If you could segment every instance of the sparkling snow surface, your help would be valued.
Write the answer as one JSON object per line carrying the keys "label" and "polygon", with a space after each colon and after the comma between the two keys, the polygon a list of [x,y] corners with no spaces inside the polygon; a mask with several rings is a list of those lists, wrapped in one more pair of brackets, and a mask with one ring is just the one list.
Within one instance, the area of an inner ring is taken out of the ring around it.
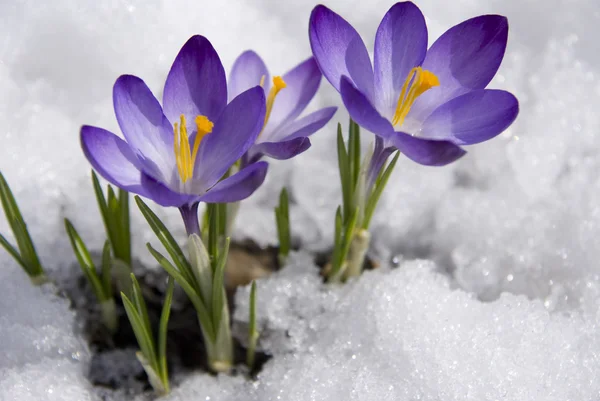
{"label": "sparkling snow surface", "polygon": [[[273,356],[255,381],[198,373],[185,379],[166,400],[277,400],[288,401],[321,400],[452,400],[577,401],[600,400],[600,245],[600,47],[598,43],[600,7],[596,0],[460,0],[449,2],[417,0],[429,22],[430,43],[447,28],[477,14],[496,13],[507,15],[511,27],[506,58],[491,87],[510,90],[518,96],[522,110],[516,123],[500,137],[476,147],[461,161],[444,169],[421,167],[401,158],[373,221],[373,254],[382,260],[382,267],[341,288],[324,286],[307,252],[294,254],[287,269],[258,282],[259,323],[264,335],[258,346]],[[264,57],[272,73],[282,73],[311,54],[306,30],[313,3],[307,1],[241,0],[213,1],[25,1],[0,3],[0,118],[1,122],[0,168],[14,191],[46,269],[56,271],[75,261],[63,229],[63,217],[70,217],[91,249],[98,250],[105,239],[89,179],[90,167],[79,148],[78,131],[83,123],[118,131],[111,100],[112,84],[121,73],[141,76],[159,96],[173,57],[188,37],[199,32],[211,40],[228,69],[239,52],[251,47]],[[0,400],[40,401],[100,400],[86,378],[90,352],[78,333],[72,311],[51,285],[35,289],[6,252],[0,252]],[[273,163],[266,183],[240,210],[236,234],[266,244],[276,242],[272,209],[282,184],[291,189],[293,232],[305,250],[324,250],[330,245],[334,211],[340,199],[333,122],[314,137],[312,149],[292,162]],[[363,34],[370,50],[378,22],[393,2],[333,0],[325,4],[344,15]],[[134,254],[151,266],[155,265],[142,244],[155,240],[140,214],[133,207]],[[237,294],[236,331],[242,333],[247,315],[247,288]],[[326,81],[311,108],[342,103]],[[175,233],[184,234],[178,211],[156,209]],[[333,120],[346,124],[347,116],[341,109]],[[10,234],[7,222],[1,217],[0,232]]]}

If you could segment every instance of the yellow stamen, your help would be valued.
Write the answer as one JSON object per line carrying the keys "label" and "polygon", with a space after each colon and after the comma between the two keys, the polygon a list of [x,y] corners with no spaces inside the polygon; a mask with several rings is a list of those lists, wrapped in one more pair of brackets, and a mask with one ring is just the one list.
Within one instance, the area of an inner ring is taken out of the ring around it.
{"label": "yellow stamen", "polygon": [[262,87],[264,87],[265,77],[265,75],[262,75],[260,81],[259,85]]}
{"label": "yellow stamen", "polygon": [[[265,117],[264,126],[266,126],[270,116],[273,106],[276,97],[280,90],[286,87],[287,85],[280,75],[273,78],[273,85],[270,90],[266,102],[266,112]],[[261,86],[263,80],[261,78]]]}
{"label": "yellow stamen", "polygon": [[206,116],[197,116],[195,120],[197,127],[197,133],[194,141],[193,150],[193,154],[190,148],[189,138],[187,132],[185,116],[182,114],[180,117],[180,124],[174,123],[174,152],[179,175],[183,183],[192,178],[196,159],[199,147],[204,136],[212,132],[213,124]]}
{"label": "yellow stamen", "polygon": [[435,74],[428,70],[424,70],[420,67],[414,67],[409,73],[403,85],[400,96],[398,100],[397,107],[392,122],[393,126],[402,125],[412,106],[418,97],[428,90],[436,86],[440,85],[439,80]]}

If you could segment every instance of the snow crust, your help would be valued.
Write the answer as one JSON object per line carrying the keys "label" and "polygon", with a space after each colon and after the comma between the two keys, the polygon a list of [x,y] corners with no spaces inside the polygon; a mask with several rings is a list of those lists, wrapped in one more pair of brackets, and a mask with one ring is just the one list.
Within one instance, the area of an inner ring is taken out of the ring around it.
{"label": "snow crust", "polygon": [[[167,400],[540,400],[600,400],[600,312],[600,246],[600,53],[597,43],[600,7],[595,0],[458,0],[453,2],[417,1],[427,18],[431,42],[447,28],[477,14],[496,13],[507,15],[510,24],[509,45],[502,67],[490,86],[512,91],[520,99],[521,113],[515,124],[497,139],[474,147],[462,161],[439,170],[400,160],[373,221],[373,253],[383,267],[344,287],[324,287],[306,250],[323,250],[330,246],[333,216],[340,199],[335,154],[335,123],[348,121],[342,108],[328,127],[314,137],[313,148],[293,161],[273,163],[266,184],[241,208],[237,225],[237,238],[250,237],[264,245],[276,242],[272,210],[282,185],[288,185],[292,200],[292,231],[305,251],[294,255],[288,268],[258,283],[259,315],[263,335],[258,346],[274,355],[255,381],[198,373],[184,379]],[[90,182],[89,167],[79,147],[78,134],[81,124],[97,125],[118,132],[111,101],[112,84],[120,74],[132,73],[143,78],[158,96],[173,58],[188,36],[199,33],[211,39],[227,69],[240,52],[251,47],[265,59],[272,73],[284,72],[310,55],[306,26],[313,2],[149,0],[91,2],[71,0],[48,2],[25,0],[0,3],[0,122],[0,168],[13,189],[46,269],[57,273],[75,261],[63,229],[63,217],[70,217],[89,247],[99,251],[105,239]],[[90,356],[67,303],[52,286],[34,288],[5,251],[0,256],[0,400],[100,400],[86,378]],[[344,15],[362,33],[371,51],[376,27],[391,2],[332,0],[325,4]],[[143,244],[156,241],[140,214],[132,207],[133,253],[150,267],[156,266]],[[247,290],[238,292],[235,326],[241,336],[247,316]],[[312,108],[342,104],[325,80]],[[184,235],[177,211],[154,208],[175,234]],[[10,229],[2,216],[0,230],[10,238]]]}

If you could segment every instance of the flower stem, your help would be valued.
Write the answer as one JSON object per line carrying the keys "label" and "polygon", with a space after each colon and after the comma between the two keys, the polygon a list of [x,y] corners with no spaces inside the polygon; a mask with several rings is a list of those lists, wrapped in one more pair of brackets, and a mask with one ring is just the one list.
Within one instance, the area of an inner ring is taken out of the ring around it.
{"label": "flower stem", "polygon": [[48,277],[47,277],[45,273],[42,273],[34,276],[30,276],[30,281],[31,281],[33,285],[40,286],[49,282],[50,281]]}
{"label": "flower stem", "polygon": [[183,219],[186,230],[188,236],[194,234],[199,236],[201,235],[199,223],[197,213],[198,215],[198,207],[199,203],[197,202],[193,204],[181,206],[179,209]]}
{"label": "flower stem", "polygon": [[358,277],[362,272],[364,263],[370,243],[371,235],[367,229],[356,229],[350,244],[347,261],[347,267],[344,271],[343,281],[344,281],[351,277]]}
{"label": "flower stem", "polygon": [[200,325],[205,345],[209,368],[212,371],[216,373],[226,373],[230,371],[233,363],[233,348],[232,337],[230,327],[230,318],[227,303],[224,303],[220,323],[216,334],[216,338],[214,339],[206,332],[204,326]]}
{"label": "flower stem", "polygon": [[116,333],[118,326],[118,320],[117,316],[115,303],[114,298],[110,298],[100,303],[100,307],[102,316],[102,320],[105,326],[111,333]]}

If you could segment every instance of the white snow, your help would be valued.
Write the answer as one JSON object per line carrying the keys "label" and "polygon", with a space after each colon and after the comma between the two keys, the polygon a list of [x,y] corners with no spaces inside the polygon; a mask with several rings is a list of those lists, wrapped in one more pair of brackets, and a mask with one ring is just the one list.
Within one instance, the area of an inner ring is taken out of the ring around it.
{"label": "white snow", "polygon": [[[516,123],[497,139],[471,148],[466,158],[444,169],[426,168],[401,158],[372,223],[375,254],[383,267],[342,288],[323,285],[306,251],[294,255],[287,269],[258,282],[259,319],[263,334],[258,346],[274,355],[254,383],[239,377],[214,377],[200,372],[187,377],[172,391],[171,400],[366,400],[562,400],[600,400],[600,314],[600,246],[600,49],[597,43],[600,7],[595,0],[461,0],[450,2],[418,0],[429,24],[430,42],[450,26],[478,14],[495,13],[507,15],[510,25],[509,46],[503,65],[491,86],[512,91],[520,99],[521,113]],[[132,73],[142,77],[159,96],[171,61],[188,36],[199,33],[211,39],[227,69],[240,52],[251,47],[265,59],[272,73],[283,72],[310,55],[306,26],[314,2],[167,0],[93,1],[59,0],[53,2],[21,1],[0,3],[0,122],[0,168],[15,193],[46,269],[53,271],[66,268],[75,261],[63,229],[63,217],[70,217],[89,247],[99,251],[105,238],[89,179],[90,167],[79,148],[78,131],[83,123],[118,131],[111,100],[112,85],[119,74]],[[90,354],[66,302],[52,286],[33,287],[6,252],[0,253],[0,400],[93,400],[99,398],[86,378]],[[335,154],[335,124],[348,121],[341,108],[332,123],[314,137],[313,148],[293,161],[273,163],[267,183],[241,208],[235,237],[250,237],[265,245],[276,241],[272,209],[283,184],[291,190],[293,232],[307,250],[323,250],[330,246],[333,216],[340,199]],[[362,33],[370,50],[378,22],[392,2],[332,0],[324,3],[349,19]],[[148,241],[157,242],[133,204],[134,255],[153,268],[155,264],[143,245]],[[341,103],[337,94],[324,80],[311,109]],[[247,290],[239,292],[235,328],[242,335],[247,314]],[[184,235],[178,211],[154,208],[176,234]],[[11,239],[9,227],[2,216],[0,231]]]}

